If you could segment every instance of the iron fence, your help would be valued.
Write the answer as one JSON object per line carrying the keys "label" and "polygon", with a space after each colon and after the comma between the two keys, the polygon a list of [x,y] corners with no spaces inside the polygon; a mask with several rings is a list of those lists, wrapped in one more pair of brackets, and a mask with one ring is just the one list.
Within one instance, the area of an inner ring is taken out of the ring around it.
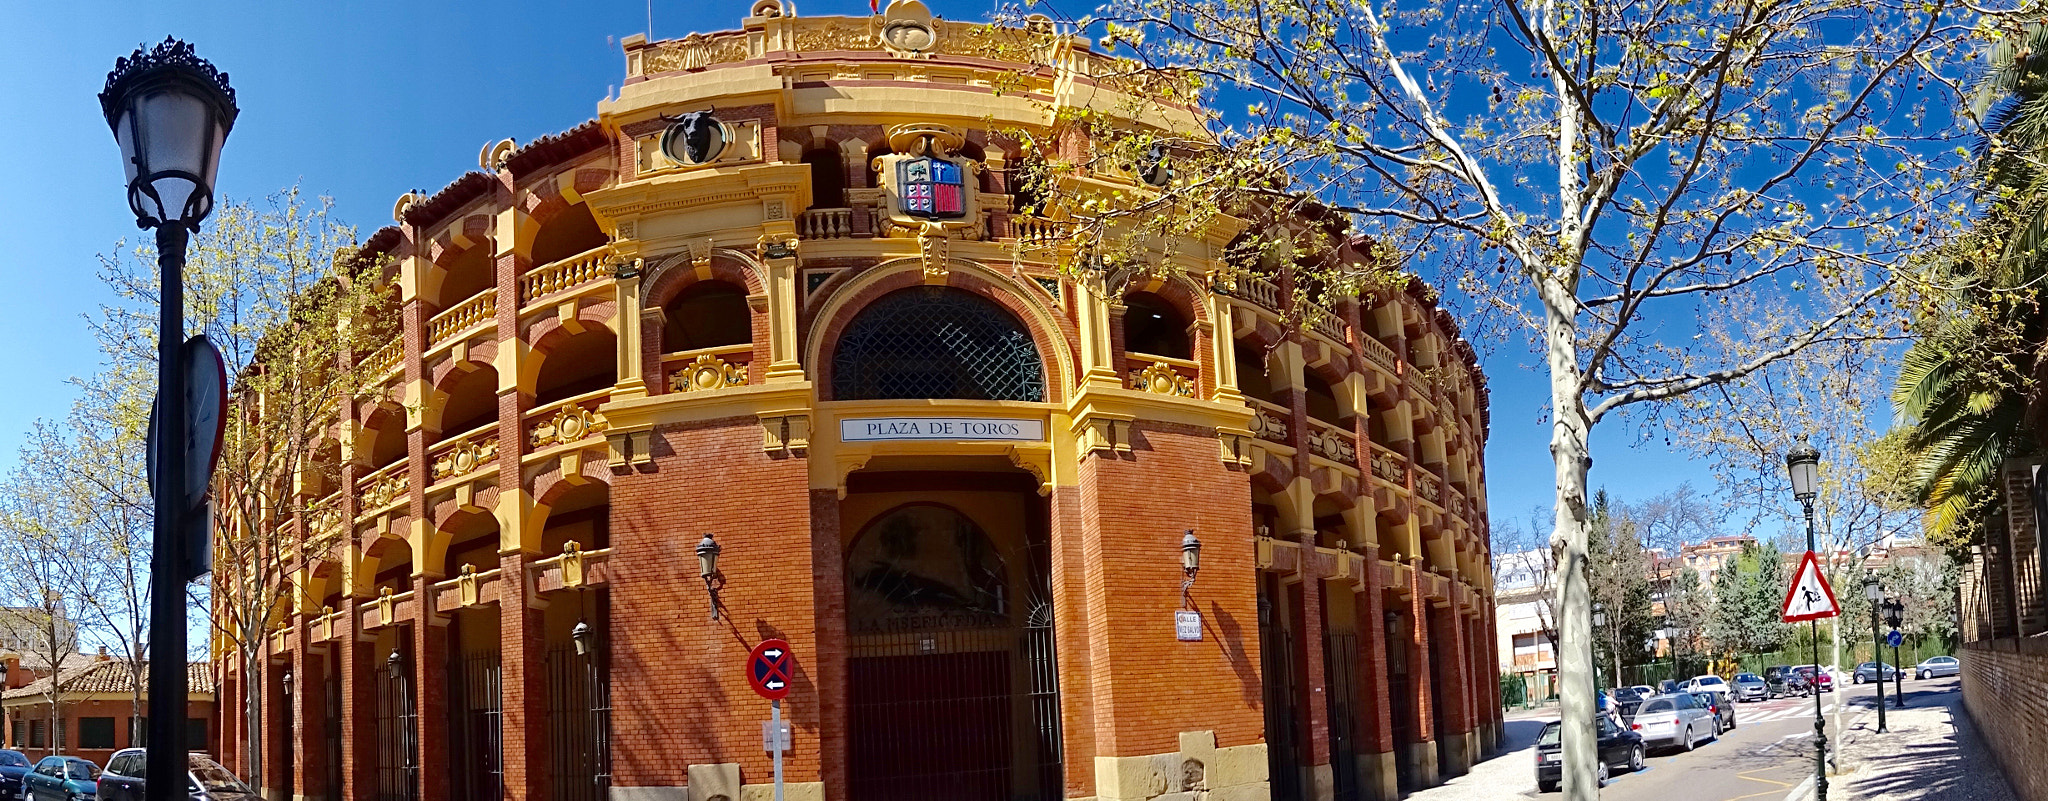
{"label": "iron fence", "polygon": [[450,653],[450,674],[458,678],[454,684],[455,696],[449,706],[456,770],[453,779],[455,798],[465,801],[499,801],[503,795],[502,706],[502,659],[497,651],[470,654]]}
{"label": "iron fence", "polygon": [[553,647],[546,652],[547,729],[553,797],[557,801],[604,801],[611,782],[611,754],[610,733],[611,697],[609,682],[608,650],[600,635],[586,654],[578,654],[572,646]]}
{"label": "iron fence", "polygon": [[418,714],[409,660],[401,658],[388,663],[377,670],[376,719],[378,759],[377,766],[377,801],[418,801],[420,778],[417,733]]}

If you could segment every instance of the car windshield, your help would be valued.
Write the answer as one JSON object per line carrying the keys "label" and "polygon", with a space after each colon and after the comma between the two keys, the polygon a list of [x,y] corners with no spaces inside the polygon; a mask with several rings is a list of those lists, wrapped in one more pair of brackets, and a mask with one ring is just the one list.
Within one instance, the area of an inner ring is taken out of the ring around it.
{"label": "car windshield", "polygon": [[18,752],[10,751],[0,751],[0,766],[13,767],[26,767],[31,765],[25,756]]}
{"label": "car windshield", "polygon": [[210,792],[226,792],[249,793],[249,789],[224,767],[206,757],[193,755],[190,760],[190,771],[197,782]]}
{"label": "car windshield", "polygon": [[1639,708],[1638,715],[1660,712],[1669,712],[1674,711],[1673,700],[1662,698],[1647,701]]}
{"label": "car windshield", "polygon": [[1696,682],[1703,685],[1719,685],[1725,683],[1717,676],[1707,676],[1696,679]]}
{"label": "car windshield", "polygon": [[1557,722],[1552,722],[1545,725],[1539,734],[1537,742],[1538,746],[1555,746],[1559,744],[1561,724]]}
{"label": "car windshield", "polygon": [[1616,701],[1625,702],[1639,701],[1642,697],[1641,693],[1633,688],[1614,688],[1613,695]]}
{"label": "car windshield", "polygon": [[1748,673],[1741,673],[1736,676],[1737,681],[1747,682],[1760,681],[1759,677],[1754,674]]}

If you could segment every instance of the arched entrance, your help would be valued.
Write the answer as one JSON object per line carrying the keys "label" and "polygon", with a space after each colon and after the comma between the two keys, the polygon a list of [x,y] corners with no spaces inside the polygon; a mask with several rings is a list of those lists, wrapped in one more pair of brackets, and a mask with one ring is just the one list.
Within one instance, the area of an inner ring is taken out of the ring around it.
{"label": "arched entrance", "polygon": [[842,518],[853,533],[846,555],[849,657],[849,798],[860,801],[917,797],[965,801],[1062,798],[1060,713],[1048,566],[1046,505],[1019,473],[896,472],[856,476]]}

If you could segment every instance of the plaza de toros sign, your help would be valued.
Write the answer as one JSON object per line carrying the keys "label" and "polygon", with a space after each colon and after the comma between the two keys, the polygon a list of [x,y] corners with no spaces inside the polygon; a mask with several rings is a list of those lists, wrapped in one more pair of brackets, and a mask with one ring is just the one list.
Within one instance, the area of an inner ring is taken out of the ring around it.
{"label": "plaza de toros sign", "polygon": [[1004,418],[912,416],[908,417],[860,418],[841,419],[841,441],[970,440],[1039,441],[1044,440],[1044,425],[1042,420]]}

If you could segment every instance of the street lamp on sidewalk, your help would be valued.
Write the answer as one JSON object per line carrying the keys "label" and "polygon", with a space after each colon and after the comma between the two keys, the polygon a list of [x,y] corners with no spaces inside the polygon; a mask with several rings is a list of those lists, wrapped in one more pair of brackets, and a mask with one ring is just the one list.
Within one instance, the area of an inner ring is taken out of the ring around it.
{"label": "street lamp on sidewalk", "polygon": [[160,275],[160,304],[157,412],[156,465],[150,599],[150,655],[163,668],[148,671],[149,747],[146,758],[144,792],[146,801],[173,801],[185,796],[187,671],[182,666],[187,649],[185,591],[192,574],[185,543],[192,498],[187,489],[187,403],[182,273],[189,236],[211,212],[220,151],[238,113],[228,76],[197,56],[190,44],[168,37],[162,43],[117,60],[98,99],[120,149],[127,182],[127,199],[140,227],[155,229]]}
{"label": "street lamp on sidewalk", "polygon": [[[1873,654],[1880,654],[1879,623],[1879,609],[1884,598],[1882,589],[1874,572],[1867,572],[1863,580],[1866,598],[1871,604],[1871,623],[1873,635]],[[1876,664],[1877,720],[1877,732],[1882,733],[1887,732],[1882,674],[1883,663],[1881,659],[1873,659]]]}
{"label": "street lamp on sidewalk", "polygon": [[[1817,483],[1820,452],[1810,444],[1803,440],[1786,454],[1786,462],[1795,498],[1803,507],[1806,525],[1807,551],[1812,553],[1817,551],[1814,518],[1814,501],[1817,495]],[[1815,780],[1815,801],[1826,801],[1828,782],[1826,774],[1827,756],[1827,743],[1822,707],[1823,694],[1815,691],[1814,723],[1816,747]],[[1816,685],[1820,676],[1818,645],[1817,622],[1810,620],[1810,638]]]}

